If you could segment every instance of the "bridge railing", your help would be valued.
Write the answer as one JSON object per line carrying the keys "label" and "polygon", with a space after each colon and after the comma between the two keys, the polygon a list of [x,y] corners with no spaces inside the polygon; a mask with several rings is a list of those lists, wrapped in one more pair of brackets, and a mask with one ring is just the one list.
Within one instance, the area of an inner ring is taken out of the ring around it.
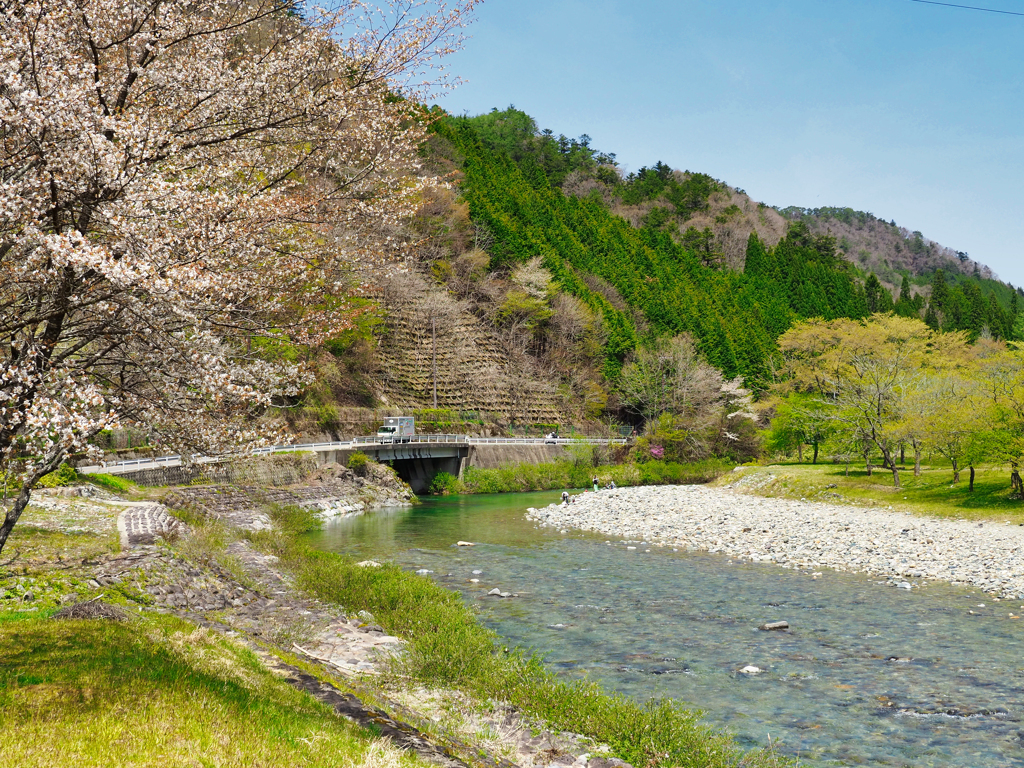
{"label": "bridge railing", "polygon": [[620,438],[545,438],[541,437],[533,438],[469,437],[470,444],[527,444],[536,445],[547,444],[568,445],[580,443],[589,444],[625,444],[627,440]]}
{"label": "bridge railing", "polygon": [[[529,438],[475,437],[453,434],[421,434],[398,438],[373,436],[356,437],[346,441],[307,443],[263,447],[254,449],[251,455],[269,455],[286,452],[343,450],[364,446],[384,446],[419,444],[510,445],[541,445],[545,444],[568,445],[576,443],[599,444],[625,444],[628,440],[621,438]],[[112,469],[124,470],[134,467],[142,468],[147,467],[158,468],[188,461],[180,455],[169,455],[159,457],[135,459],[107,463],[100,466],[81,467],[80,472],[94,473]],[[190,463],[199,464],[222,462],[231,457],[190,457]]]}

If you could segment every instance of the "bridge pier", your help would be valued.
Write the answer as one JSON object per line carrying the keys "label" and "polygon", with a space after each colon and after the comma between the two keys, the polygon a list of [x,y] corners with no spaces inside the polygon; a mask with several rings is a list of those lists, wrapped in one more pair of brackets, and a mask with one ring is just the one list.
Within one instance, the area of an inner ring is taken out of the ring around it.
{"label": "bridge pier", "polygon": [[[470,449],[468,444],[435,444],[427,446],[414,444],[396,444],[394,445],[368,445],[359,449],[377,461],[390,463],[401,478],[410,485],[414,493],[419,495],[427,493],[436,475],[442,472],[446,472],[454,476],[461,477],[468,462]],[[335,460],[341,463],[347,462],[347,456],[336,455]]]}
{"label": "bridge pier", "polygon": [[443,471],[457,477],[461,477],[465,459],[460,457],[430,457],[426,458],[404,459],[393,459],[392,465],[401,478],[410,485],[415,494],[425,494],[436,476]]}

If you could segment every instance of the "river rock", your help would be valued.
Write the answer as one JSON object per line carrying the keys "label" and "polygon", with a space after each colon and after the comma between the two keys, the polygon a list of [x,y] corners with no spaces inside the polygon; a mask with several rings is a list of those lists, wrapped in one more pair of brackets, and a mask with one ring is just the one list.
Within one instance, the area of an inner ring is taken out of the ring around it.
{"label": "river rock", "polygon": [[607,757],[591,757],[587,763],[587,768],[633,768],[630,764],[617,758]]}
{"label": "river rock", "polygon": [[457,542],[456,546],[463,547],[470,547],[475,546],[475,544],[471,542],[465,541],[461,541],[461,540]]}
{"label": "river rock", "polygon": [[977,522],[930,518],[884,509],[749,495],[743,489],[756,490],[766,474],[755,472],[736,479],[731,487],[685,486],[645,486],[621,489],[613,493],[587,494],[570,506],[553,505],[528,512],[528,518],[543,526],[558,530],[584,529],[618,538],[628,551],[636,551],[637,542],[651,542],[685,551],[709,551],[748,561],[781,565],[820,578],[829,569],[870,573],[887,579],[899,589],[915,589],[926,585],[908,583],[907,578],[937,579],[976,587],[993,596],[1024,595],[1024,527],[991,521],[979,528]]}
{"label": "river rock", "polygon": [[790,625],[787,621],[778,621],[776,622],[769,622],[760,626],[759,629],[763,631],[769,631],[788,630]]}
{"label": "river rock", "polygon": [[759,674],[763,672],[763,670],[756,666],[752,665],[746,665],[738,671],[743,674],[750,675],[755,675]]}

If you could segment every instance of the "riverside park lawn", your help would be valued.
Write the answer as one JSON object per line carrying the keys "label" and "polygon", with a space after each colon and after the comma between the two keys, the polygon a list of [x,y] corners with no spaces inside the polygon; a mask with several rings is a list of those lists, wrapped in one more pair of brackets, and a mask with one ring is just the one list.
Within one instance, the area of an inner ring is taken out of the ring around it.
{"label": "riverside park lawn", "polygon": [[[348,768],[410,768],[425,764],[376,739],[375,735],[338,717],[331,709],[291,686],[267,669],[253,652],[234,641],[177,617],[139,610],[138,593],[90,587],[86,565],[118,551],[117,508],[97,498],[48,507],[30,506],[0,559],[0,768],[68,766],[344,766]],[[130,619],[124,623],[107,620],[51,620],[59,605],[96,597],[121,606]]]}
{"label": "riverside park lawn", "polygon": [[1012,497],[1009,467],[987,466],[976,469],[974,492],[969,491],[969,469],[962,470],[959,484],[953,484],[953,472],[948,464],[922,465],[921,476],[914,477],[912,462],[900,467],[901,489],[894,489],[892,471],[879,468],[880,458],[869,478],[863,465],[851,465],[847,477],[845,464],[820,463],[780,463],[762,466],[748,466],[719,478],[713,485],[732,486],[738,491],[756,495],[887,508],[937,517],[1003,521],[1024,525],[1024,501]]}
{"label": "riverside park lawn", "polygon": [[8,613],[0,623],[0,716],[4,730],[0,766],[200,766],[305,765],[371,768],[412,768],[423,763],[375,741],[370,733],[339,718],[330,709],[271,674],[251,652],[226,639],[174,617],[148,615],[126,623],[97,620],[57,621]]}

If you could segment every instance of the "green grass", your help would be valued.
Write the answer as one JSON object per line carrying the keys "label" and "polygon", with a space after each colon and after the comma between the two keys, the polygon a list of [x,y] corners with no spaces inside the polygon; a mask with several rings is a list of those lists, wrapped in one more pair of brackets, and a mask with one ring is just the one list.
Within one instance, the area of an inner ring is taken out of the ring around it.
{"label": "green grass", "polygon": [[598,467],[565,461],[537,464],[515,464],[492,469],[467,468],[461,483],[449,476],[437,483],[437,491],[449,493],[487,494],[589,487],[595,475],[602,486],[612,481],[618,486],[708,483],[732,469],[734,463],[721,459],[713,459],[705,461],[685,464],[656,461],[634,464],[603,465]]}
{"label": "green grass", "polygon": [[[0,578],[8,571],[20,572],[25,568],[34,569],[41,565],[57,563],[68,564],[94,559],[118,552],[120,545],[116,529],[103,533],[53,531],[32,526],[25,521],[15,528],[0,560],[13,560],[9,566],[0,568]],[[46,513],[31,507],[25,516],[30,520]]]}
{"label": "green grass", "polygon": [[335,716],[332,711],[268,672],[254,654],[228,640],[172,617],[155,617],[126,624],[98,621],[21,620],[0,622],[0,717],[4,730],[0,766],[265,766],[364,766],[368,768],[397,768],[417,763],[371,742],[370,734]]}
{"label": "green grass", "polygon": [[352,559],[333,553],[316,551],[284,535],[254,534],[253,541],[281,558],[281,564],[292,572],[299,587],[315,598],[344,606],[348,612],[368,610],[385,629],[407,640],[407,653],[393,664],[391,673],[398,684],[410,678],[426,686],[455,689],[477,698],[506,701],[530,715],[544,719],[556,729],[573,731],[609,744],[618,756],[636,766],[680,766],[710,768],[789,765],[768,752],[745,753],[727,736],[704,725],[699,714],[668,700],[641,704],[626,697],[608,693],[589,681],[562,681],[538,659],[504,651],[494,633],[483,627],[458,595],[425,578],[410,574],[389,563],[377,568],[357,566]]}
{"label": "green grass", "polygon": [[315,510],[295,505],[288,505],[272,503],[262,505],[278,528],[288,534],[300,534],[323,529],[323,519]]}
{"label": "green grass", "polygon": [[[844,466],[827,463],[782,463],[744,471],[774,474],[776,478],[761,489],[750,488],[751,492],[763,495],[810,499],[838,503],[846,502],[871,506],[892,507],[896,510],[940,517],[1005,520],[1017,524],[1024,523],[1024,501],[1011,497],[1010,470],[1004,467],[986,467],[977,469],[974,492],[969,491],[967,470],[962,471],[960,483],[953,484],[953,474],[949,466],[925,465],[919,478],[914,476],[912,463],[900,471],[901,489],[894,488],[892,472],[876,467],[869,478],[863,465],[851,466],[848,477]],[[736,478],[730,474],[720,482],[734,482]]]}
{"label": "green grass", "polygon": [[85,481],[117,493],[129,493],[133,491],[137,488],[136,484],[124,478],[118,476],[102,473],[81,475],[81,479]]}

